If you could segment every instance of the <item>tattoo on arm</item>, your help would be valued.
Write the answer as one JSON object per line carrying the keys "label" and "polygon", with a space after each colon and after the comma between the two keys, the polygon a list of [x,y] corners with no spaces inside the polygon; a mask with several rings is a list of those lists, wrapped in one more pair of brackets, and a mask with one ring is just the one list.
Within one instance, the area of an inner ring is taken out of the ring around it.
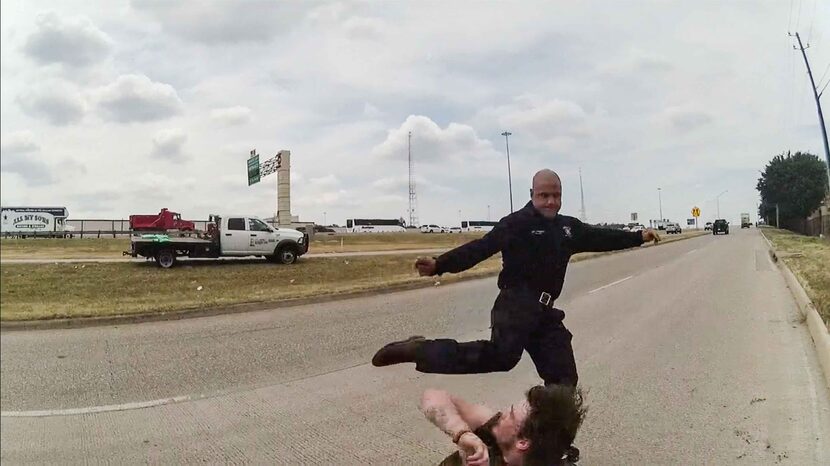
{"label": "tattoo on arm", "polygon": [[437,427],[451,437],[464,430],[471,430],[467,424],[460,416],[454,406],[438,406],[434,405],[425,408],[424,413],[427,418]]}

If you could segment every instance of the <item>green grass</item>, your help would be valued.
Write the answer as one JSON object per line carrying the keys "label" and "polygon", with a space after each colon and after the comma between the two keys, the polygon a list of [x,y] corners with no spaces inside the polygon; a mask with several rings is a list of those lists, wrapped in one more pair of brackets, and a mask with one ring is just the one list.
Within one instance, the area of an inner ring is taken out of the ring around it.
{"label": "green grass", "polygon": [[[290,267],[260,261],[218,261],[182,263],[169,270],[158,269],[154,263],[6,264],[0,268],[0,320],[13,321],[79,317],[97,317],[177,311],[237,304],[273,302],[324,295],[333,295],[380,289],[420,282],[429,285],[436,279],[418,277],[413,265],[417,254],[402,253],[382,256],[304,258]],[[496,274],[502,266],[498,255],[461,274],[444,276],[440,279],[443,284],[466,277],[481,277]],[[451,247],[455,241],[470,240],[462,235],[445,235],[453,238],[442,238],[438,235],[422,235],[444,243],[438,247]],[[373,238],[354,238],[365,247],[375,247],[378,241],[386,241],[397,246],[393,238],[380,238],[375,234]],[[609,253],[587,253],[574,256],[571,262],[576,262]],[[665,242],[676,241],[697,235],[691,234],[664,236]]]}
{"label": "green grass", "polygon": [[764,228],[763,231],[779,252],[779,259],[784,261],[794,273],[816,307],[826,325],[830,326],[830,240],[800,235],[789,231],[770,228]]}
{"label": "green grass", "polygon": [[[9,321],[54,318],[123,315],[170,311],[244,303],[266,302],[375,289],[421,281],[432,283],[433,278],[419,278],[414,268],[415,254],[365,257],[302,259],[294,265],[286,266],[260,261],[235,261],[201,262],[190,265],[180,264],[173,269],[161,270],[152,263],[32,264],[4,264],[0,273],[0,320]],[[488,275],[500,269],[500,259],[492,258],[474,269],[457,277]]]}
{"label": "green grass", "polygon": [[[481,236],[481,234],[448,234],[393,233],[387,234],[318,235],[311,241],[310,252],[315,253],[374,251],[418,249],[445,248],[449,249]],[[66,259],[89,258],[115,258],[122,257],[122,251],[130,250],[130,242],[129,238],[57,239],[0,239],[0,259]]]}

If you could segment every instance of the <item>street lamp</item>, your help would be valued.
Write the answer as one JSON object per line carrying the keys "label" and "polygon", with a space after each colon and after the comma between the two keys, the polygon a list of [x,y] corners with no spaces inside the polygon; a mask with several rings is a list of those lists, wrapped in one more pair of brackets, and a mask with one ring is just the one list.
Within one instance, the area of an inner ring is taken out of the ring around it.
{"label": "street lamp", "polygon": [[721,218],[720,214],[719,205],[719,200],[720,196],[721,196],[727,192],[729,191],[727,190],[725,190],[716,196],[717,208],[717,216],[719,220]]}
{"label": "street lamp", "polygon": [[513,211],[512,184],[512,177],[510,164],[509,147],[509,137],[513,133],[506,131],[500,134],[505,137],[506,143],[507,160],[508,170],[508,176],[510,196],[510,204],[511,214]]}
{"label": "street lamp", "polygon": [[659,213],[661,223],[663,221],[662,208],[661,188],[659,187],[656,189],[658,190],[659,206]]}

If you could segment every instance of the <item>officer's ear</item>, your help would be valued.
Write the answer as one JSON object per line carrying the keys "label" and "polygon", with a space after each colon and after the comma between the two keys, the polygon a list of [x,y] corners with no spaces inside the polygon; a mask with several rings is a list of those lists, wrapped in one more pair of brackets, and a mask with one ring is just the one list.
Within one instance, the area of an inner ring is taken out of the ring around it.
{"label": "officer's ear", "polygon": [[533,195],[533,190],[532,188],[528,191],[530,191],[530,196],[532,199]]}

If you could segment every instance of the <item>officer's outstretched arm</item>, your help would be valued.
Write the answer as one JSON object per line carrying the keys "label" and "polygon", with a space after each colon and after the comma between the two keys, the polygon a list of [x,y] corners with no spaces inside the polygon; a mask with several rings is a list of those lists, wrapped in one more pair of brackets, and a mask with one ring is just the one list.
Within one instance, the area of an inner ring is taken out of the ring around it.
{"label": "officer's outstretched arm", "polygon": [[448,273],[457,273],[469,269],[500,251],[504,249],[508,241],[509,233],[509,229],[504,219],[502,220],[489,232],[481,238],[474,240],[447,252],[437,258],[436,270],[436,274]]}
{"label": "officer's outstretched arm", "polygon": [[597,252],[619,250],[639,246],[643,244],[643,235],[639,232],[627,232],[619,230],[595,227],[587,225],[577,220],[573,226],[573,246],[574,252]]}

